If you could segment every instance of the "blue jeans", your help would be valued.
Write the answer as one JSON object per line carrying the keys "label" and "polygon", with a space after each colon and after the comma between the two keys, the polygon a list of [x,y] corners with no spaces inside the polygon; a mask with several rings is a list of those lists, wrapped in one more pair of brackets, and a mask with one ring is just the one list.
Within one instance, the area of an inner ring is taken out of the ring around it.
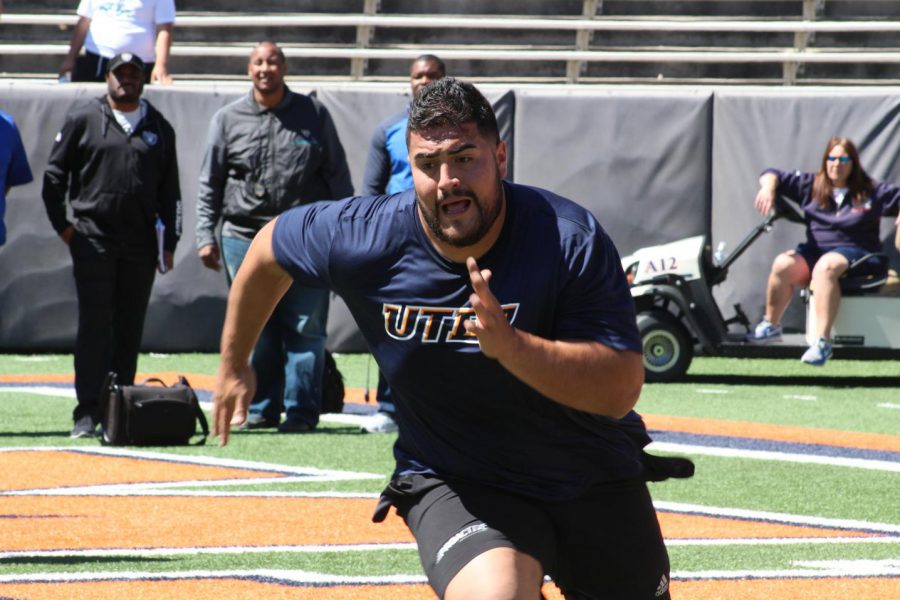
{"label": "blue jeans", "polygon": [[[257,374],[257,390],[250,408],[251,414],[257,414],[277,423],[283,409],[288,421],[302,421],[315,428],[318,422],[321,404],[327,317],[329,302],[329,290],[305,287],[293,283],[279,303],[262,332],[251,357],[251,365]],[[222,237],[222,256],[230,282],[233,279],[249,248],[250,242],[239,238]]]}

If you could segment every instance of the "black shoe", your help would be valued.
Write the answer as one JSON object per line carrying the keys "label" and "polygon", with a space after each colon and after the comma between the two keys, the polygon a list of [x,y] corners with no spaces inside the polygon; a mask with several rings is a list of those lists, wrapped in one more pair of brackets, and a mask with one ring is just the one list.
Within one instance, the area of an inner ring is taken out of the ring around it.
{"label": "black shoe", "polygon": [[84,415],[76,421],[71,431],[70,438],[77,438],[96,437],[97,434],[96,429],[97,424],[92,416],[88,415]]}
{"label": "black shoe", "polygon": [[303,421],[297,420],[293,420],[287,419],[278,426],[279,433],[305,433],[314,432],[315,427]]}
{"label": "black shoe", "polygon": [[250,414],[245,421],[239,428],[243,430],[249,430],[278,427],[279,423],[278,419],[271,419],[258,414]]}

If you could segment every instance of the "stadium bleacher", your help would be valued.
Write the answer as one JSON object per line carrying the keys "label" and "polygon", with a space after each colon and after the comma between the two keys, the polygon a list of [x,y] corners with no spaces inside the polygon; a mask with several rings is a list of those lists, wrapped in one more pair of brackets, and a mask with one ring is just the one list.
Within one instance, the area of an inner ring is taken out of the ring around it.
{"label": "stadium bleacher", "polygon": [[[900,5],[896,0],[549,0],[420,0],[256,0],[249,15],[246,3],[229,0],[180,0],[171,68],[179,80],[242,79],[248,45],[263,39],[276,39],[292,58],[292,76],[310,79],[341,81],[399,81],[405,78],[410,58],[425,52],[436,52],[446,59],[451,73],[480,81],[574,83],[649,83],[882,84],[900,82]],[[0,78],[53,78],[66,51],[74,17],[75,0],[23,0],[7,6],[0,20]]]}

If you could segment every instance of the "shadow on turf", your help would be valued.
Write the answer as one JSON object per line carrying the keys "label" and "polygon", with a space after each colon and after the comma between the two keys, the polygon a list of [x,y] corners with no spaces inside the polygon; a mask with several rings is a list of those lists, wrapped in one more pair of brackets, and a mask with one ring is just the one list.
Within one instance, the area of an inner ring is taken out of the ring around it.
{"label": "shadow on turf", "polygon": [[740,375],[716,374],[714,375],[686,375],[676,383],[745,385],[762,386],[782,386],[789,385],[812,386],[835,388],[857,387],[864,388],[891,388],[900,387],[900,377],[874,376],[788,376],[780,377],[769,375]]}

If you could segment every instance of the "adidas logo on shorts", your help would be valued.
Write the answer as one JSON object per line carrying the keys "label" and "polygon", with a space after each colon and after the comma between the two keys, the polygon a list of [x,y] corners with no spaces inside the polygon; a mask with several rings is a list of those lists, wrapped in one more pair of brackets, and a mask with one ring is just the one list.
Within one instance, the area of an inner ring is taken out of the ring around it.
{"label": "adidas logo on shorts", "polygon": [[666,575],[664,573],[661,578],[655,593],[655,597],[660,597],[664,595],[668,591],[669,585],[669,581]]}

